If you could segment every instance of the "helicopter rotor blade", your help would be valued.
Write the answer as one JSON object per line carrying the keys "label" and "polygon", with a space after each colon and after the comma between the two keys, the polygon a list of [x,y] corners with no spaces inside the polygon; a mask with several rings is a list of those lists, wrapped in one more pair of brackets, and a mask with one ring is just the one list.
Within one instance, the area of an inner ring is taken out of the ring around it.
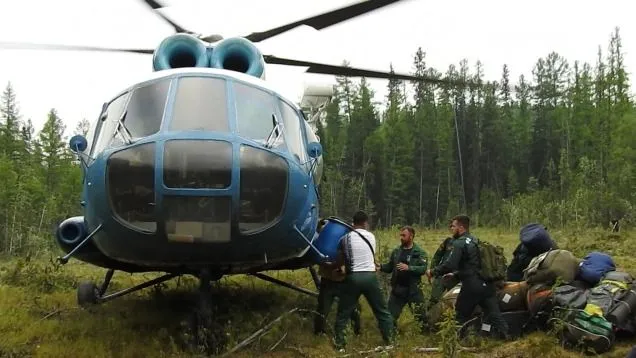
{"label": "helicopter rotor blade", "polygon": [[[405,0],[368,0],[351,5],[310,17],[291,23],[261,32],[254,32],[244,37],[253,42],[259,42],[290,30],[301,25],[307,25],[316,29],[320,30],[339,23],[378,9]],[[147,1],[154,1],[152,0],[144,0]]]}
{"label": "helicopter rotor blade", "polygon": [[169,18],[157,10],[166,7],[161,4],[155,0],[143,0],[143,2],[149,6],[153,11],[156,14],[169,24],[174,28],[175,32],[179,33],[183,33],[194,34],[193,32],[182,27]]}
{"label": "helicopter rotor blade", "polygon": [[280,65],[308,67],[306,73],[311,73],[350,77],[359,77],[385,79],[398,79],[412,81],[422,81],[434,84],[443,85],[466,86],[472,86],[472,83],[463,81],[453,81],[445,79],[420,76],[408,74],[395,73],[344,66],[332,65],[306,61],[283,58],[265,54],[264,58],[267,63]]}
{"label": "helicopter rotor blade", "polygon": [[153,54],[154,50],[150,49],[133,49],[111,48],[87,46],[71,45],[49,44],[28,43],[22,42],[0,42],[0,48],[15,49],[40,50],[55,50],[78,51],[105,52],[118,52],[144,54]]}

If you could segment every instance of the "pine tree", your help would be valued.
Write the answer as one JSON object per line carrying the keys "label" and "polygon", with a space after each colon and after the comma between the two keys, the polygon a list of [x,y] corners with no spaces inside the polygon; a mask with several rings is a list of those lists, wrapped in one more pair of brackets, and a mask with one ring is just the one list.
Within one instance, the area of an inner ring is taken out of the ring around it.
{"label": "pine tree", "polygon": [[19,111],[15,93],[12,84],[9,82],[5,88],[0,99],[0,125],[2,130],[1,135],[1,141],[0,146],[3,150],[3,154],[11,158],[17,162],[20,158],[21,149],[20,148]]}

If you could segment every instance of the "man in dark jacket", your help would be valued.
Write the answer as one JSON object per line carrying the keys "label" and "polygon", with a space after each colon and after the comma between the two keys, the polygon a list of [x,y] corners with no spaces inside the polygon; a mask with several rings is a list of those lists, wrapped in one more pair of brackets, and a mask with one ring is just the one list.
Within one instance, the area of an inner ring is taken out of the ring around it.
{"label": "man in dark jacket", "polygon": [[400,235],[401,245],[394,249],[391,254],[388,262],[380,266],[380,270],[385,273],[391,273],[391,294],[388,303],[388,309],[393,317],[395,326],[397,327],[397,322],[404,306],[408,304],[415,317],[419,321],[423,328],[426,321],[424,297],[420,286],[421,282],[421,276],[426,272],[428,261],[428,256],[426,252],[414,242],[415,231],[413,227],[409,226],[405,226],[400,229]]}
{"label": "man in dark jacket", "polygon": [[[451,226],[454,238],[451,252],[445,261],[432,270],[435,277],[454,276],[463,283],[455,304],[456,320],[462,325],[471,318],[473,312],[477,305],[481,306],[486,321],[493,325],[499,335],[508,338],[508,326],[501,314],[496,297],[496,291],[494,283],[485,281],[478,275],[481,265],[478,248],[478,241],[469,231],[470,220],[467,216],[461,215],[453,218]],[[482,325],[482,328],[490,333],[490,325]]]}
{"label": "man in dark jacket", "polygon": [[450,253],[453,245],[453,236],[445,238],[436,251],[430,263],[430,268],[425,272],[430,283],[432,279],[432,287],[430,299],[428,303],[428,310],[430,310],[441,298],[444,293],[455,286],[459,281],[455,278],[450,278],[446,280],[442,280],[438,277],[432,277],[432,270],[446,260]]}

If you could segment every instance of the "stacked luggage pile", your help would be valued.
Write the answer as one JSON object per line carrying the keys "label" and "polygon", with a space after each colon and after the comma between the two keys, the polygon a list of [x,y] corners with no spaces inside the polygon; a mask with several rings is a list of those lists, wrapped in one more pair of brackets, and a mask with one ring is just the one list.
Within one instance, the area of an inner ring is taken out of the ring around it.
{"label": "stacked luggage pile", "polygon": [[[559,333],[563,344],[570,347],[581,347],[599,354],[609,351],[618,335],[634,335],[636,331],[636,282],[629,273],[618,270],[611,256],[601,252],[592,252],[580,260],[569,251],[558,248],[543,226],[536,224],[530,224],[523,228],[520,236],[521,242],[515,251],[513,260],[509,266],[508,281],[499,286],[498,299],[500,308],[510,327],[512,335],[518,335],[537,329]],[[434,323],[439,320],[441,312],[447,308],[452,308],[461,289],[461,283],[447,292],[431,313],[430,318]],[[472,327],[479,327],[482,323],[478,307],[475,312],[476,317],[464,325],[463,330]],[[519,275],[515,278],[515,268]]]}

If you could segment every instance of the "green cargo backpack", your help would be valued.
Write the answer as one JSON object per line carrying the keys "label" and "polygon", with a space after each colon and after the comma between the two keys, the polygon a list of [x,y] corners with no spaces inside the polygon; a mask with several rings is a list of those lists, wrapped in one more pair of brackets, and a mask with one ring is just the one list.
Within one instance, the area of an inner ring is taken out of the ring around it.
{"label": "green cargo backpack", "polygon": [[480,268],[478,274],[484,281],[489,282],[503,281],[506,278],[507,262],[502,246],[494,245],[484,240],[476,240],[480,261]]}

